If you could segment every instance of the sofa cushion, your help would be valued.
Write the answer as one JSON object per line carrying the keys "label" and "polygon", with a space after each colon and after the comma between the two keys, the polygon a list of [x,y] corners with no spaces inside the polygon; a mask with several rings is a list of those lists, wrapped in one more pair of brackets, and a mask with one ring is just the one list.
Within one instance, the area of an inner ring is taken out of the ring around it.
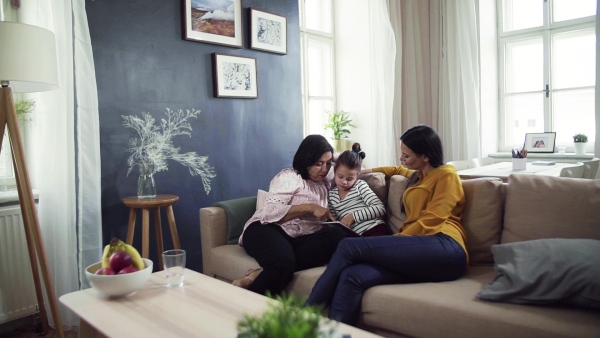
{"label": "sofa cushion", "polygon": [[397,233],[401,230],[406,218],[406,214],[401,211],[402,199],[403,194],[406,189],[409,180],[405,177],[400,175],[395,175],[390,177],[389,186],[387,210],[388,216],[388,225],[392,233]]}
{"label": "sofa cushion", "polygon": [[370,173],[360,176],[361,179],[366,182],[383,204],[386,205],[388,198],[388,188],[386,182],[385,176],[383,173],[376,172]]}
{"label": "sofa cushion", "polygon": [[492,249],[498,274],[476,297],[483,300],[505,302],[521,304],[553,304],[557,303],[592,309],[600,310],[600,241],[591,239],[542,239],[496,245]]}
{"label": "sofa cushion", "polygon": [[505,206],[504,219],[504,227],[500,243],[507,243],[537,239],[550,238],[583,238],[600,239],[600,180],[580,179],[520,174],[521,175],[510,175]]}
{"label": "sofa cushion", "polygon": [[257,199],[256,197],[248,197],[229,200],[215,203],[214,206],[223,208],[227,215],[228,228],[227,231],[227,244],[237,244],[240,235],[242,234],[245,223],[250,219],[255,212]]}
{"label": "sofa cushion", "polygon": [[502,231],[502,220],[504,204],[504,198],[502,186],[502,181],[498,178],[477,178],[477,179],[462,180],[463,189],[465,194],[466,204],[462,216],[461,223],[466,232],[467,240],[467,248],[469,255],[469,261],[471,265],[489,264],[493,264],[493,256],[491,250],[491,246],[499,243]]}
{"label": "sofa cushion", "polygon": [[488,337],[596,337],[600,336],[600,323],[597,312],[582,310],[576,308],[529,306],[481,301],[474,296],[496,274],[492,266],[471,266],[464,277],[458,280],[438,283],[422,283],[376,286],[367,290],[362,302],[361,326],[376,332],[392,332],[394,336],[421,337],[473,338]]}

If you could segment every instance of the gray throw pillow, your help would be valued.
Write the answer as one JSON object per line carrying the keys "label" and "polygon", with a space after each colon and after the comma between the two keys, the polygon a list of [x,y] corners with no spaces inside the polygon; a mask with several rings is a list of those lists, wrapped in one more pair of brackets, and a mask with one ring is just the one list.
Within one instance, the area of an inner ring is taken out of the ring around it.
{"label": "gray throw pillow", "polygon": [[496,245],[492,246],[492,251],[498,275],[476,295],[480,300],[525,304],[561,304],[575,306],[590,309],[600,310],[600,241],[591,239],[541,239]]}
{"label": "gray throw pillow", "polygon": [[238,244],[238,240],[243,231],[245,223],[251,218],[256,210],[257,197],[246,197],[244,198],[234,199],[215,203],[214,206],[223,208],[226,212],[228,225],[227,234],[227,244]]}

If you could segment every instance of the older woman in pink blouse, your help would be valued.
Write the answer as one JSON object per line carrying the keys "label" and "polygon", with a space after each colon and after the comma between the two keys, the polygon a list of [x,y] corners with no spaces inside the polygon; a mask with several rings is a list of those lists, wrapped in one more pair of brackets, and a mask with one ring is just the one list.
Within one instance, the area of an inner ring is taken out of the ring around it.
{"label": "older woman in pink blouse", "polygon": [[262,268],[248,271],[244,277],[233,282],[234,284],[264,295],[267,290],[273,295],[279,294],[292,279],[293,272],[327,264],[338,244],[346,236],[342,230],[332,227],[322,227],[318,222],[334,218],[328,210],[328,194],[333,178],[330,173],[333,157],[333,148],[322,135],[309,135],[301,143],[293,159],[293,168],[284,169],[274,177],[270,184],[269,191],[264,207],[258,210],[246,224],[239,243],[250,256],[254,257]]}

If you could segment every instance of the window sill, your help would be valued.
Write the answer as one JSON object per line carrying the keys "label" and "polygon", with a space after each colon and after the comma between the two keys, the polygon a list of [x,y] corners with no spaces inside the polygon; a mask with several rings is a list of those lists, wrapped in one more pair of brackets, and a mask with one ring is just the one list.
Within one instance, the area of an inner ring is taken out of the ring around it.
{"label": "window sill", "polygon": [[[537,160],[545,160],[543,159],[565,162],[574,162],[585,161],[590,160],[594,158],[594,153],[587,153],[582,155],[573,153],[557,154],[559,153],[528,153],[526,158],[533,158]],[[502,160],[507,159],[511,159],[512,155],[509,153],[490,153],[488,156],[493,158]]]}
{"label": "window sill", "polygon": [[[10,189],[5,192],[0,192],[0,207],[15,205],[19,205],[19,198],[18,191],[15,189]],[[39,192],[37,189],[33,189],[33,195],[36,202],[37,204],[39,197]]]}

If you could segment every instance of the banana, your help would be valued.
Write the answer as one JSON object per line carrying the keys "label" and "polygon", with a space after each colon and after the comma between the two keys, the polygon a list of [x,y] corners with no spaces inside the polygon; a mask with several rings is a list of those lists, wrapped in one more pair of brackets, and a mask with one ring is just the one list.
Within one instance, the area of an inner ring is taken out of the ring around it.
{"label": "banana", "polygon": [[124,243],[123,243],[126,249],[125,251],[132,257],[132,266],[138,269],[139,270],[141,270],[145,268],[145,264],[141,256],[137,250],[131,245]]}

